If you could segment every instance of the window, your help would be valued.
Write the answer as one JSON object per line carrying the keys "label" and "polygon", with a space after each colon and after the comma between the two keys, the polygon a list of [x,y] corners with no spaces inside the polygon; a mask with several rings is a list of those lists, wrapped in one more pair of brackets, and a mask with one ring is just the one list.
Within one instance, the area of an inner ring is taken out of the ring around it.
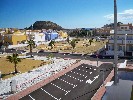
{"label": "window", "polygon": [[124,29],[124,27],[121,27],[121,29]]}
{"label": "window", "polygon": [[119,51],[122,50],[122,46],[119,46]]}
{"label": "window", "polygon": [[110,46],[108,46],[108,50],[110,50]]}

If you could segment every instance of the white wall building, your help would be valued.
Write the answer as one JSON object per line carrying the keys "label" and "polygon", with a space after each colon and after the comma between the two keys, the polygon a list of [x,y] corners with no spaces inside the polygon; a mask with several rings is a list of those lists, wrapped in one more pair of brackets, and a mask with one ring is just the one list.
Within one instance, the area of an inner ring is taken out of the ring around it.
{"label": "white wall building", "polygon": [[36,44],[38,44],[44,42],[45,42],[45,34],[43,33],[34,33],[34,40]]}
{"label": "white wall building", "polygon": [[[127,55],[128,56],[133,56],[133,30],[132,26],[131,28],[132,24],[123,24],[119,26],[117,32],[117,44],[118,52],[118,56],[123,56]],[[108,50],[106,51],[106,55],[114,55],[114,30],[111,30],[110,32],[110,36],[109,41],[107,45]]]}

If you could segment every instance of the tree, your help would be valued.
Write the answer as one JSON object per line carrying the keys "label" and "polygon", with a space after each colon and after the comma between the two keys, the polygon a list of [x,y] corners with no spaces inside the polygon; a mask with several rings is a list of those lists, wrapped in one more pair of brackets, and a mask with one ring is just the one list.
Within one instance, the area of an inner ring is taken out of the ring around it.
{"label": "tree", "polygon": [[55,43],[56,42],[51,40],[49,44],[49,47],[50,45],[52,50],[53,48],[53,47]]}
{"label": "tree", "polygon": [[89,41],[91,46],[91,43],[94,41],[91,39]]}
{"label": "tree", "polygon": [[7,56],[7,60],[12,63],[14,63],[15,74],[16,73],[18,73],[17,66],[18,63],[22,61],[20,60],[22,59],[18,58],[18,54],[14,54],[11,56]]}
{"label": "tree", "polygon": [[3,45],[3,42],[1,40],[0,43],[0,49]]}
{"label": "tree", "polygon": [[35,46],[35,43],[31,38],[28,42],[27,40],[28,44],[29,48],[30,46],[30,54],[32,58],[32,50]]}
{"label": "tree", "polygon": [[69,44],[69,37],[67,37],[67,41]]}
{"label": "tree", "polygon": [[74,49],[76,45],[75,40],[73,39],[70,44],[71,44],[72,48]]}
{"label": "tree", "polygon": [[48,60],[52,59],[54,57],[52,53],[50,53],[47,57]]}

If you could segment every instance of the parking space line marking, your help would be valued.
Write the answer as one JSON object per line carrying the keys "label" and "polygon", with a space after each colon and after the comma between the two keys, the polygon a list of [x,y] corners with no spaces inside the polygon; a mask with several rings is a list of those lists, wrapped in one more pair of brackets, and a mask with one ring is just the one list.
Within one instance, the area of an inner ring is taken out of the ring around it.
{"label": "parking space line marking", "polygon": [[79,79],[71,76],[70,75],[66,75],[72,78],[80,81],[80,82],[83,81]]}
{"label": "parking space line marking", "polygon": [[58,86],[53,83],[51,83],[52,85],[60,89],[65,92],[67,91]]}
{"label": "parking space line marking", "polygon": [[81,73],[75,72],[74,71],[72,72],[76,74],[84,77],[86,75],[82,74],[79,74]]}
{"label": "parking space line marking", "polygon": [[[82,71],[87,73],[87,71],[83,70]],[[79,68],[79,70],[80,70],[80,69]]]}
{"label": "parking space line marking", "polygon": [[59,99],[55,97],[51,94],[45,90],[41,88],[42,92],[43,91],[52,97],[57,100],[61,100],[61,98],[59,98]]}
{"label": "parking space line marking", "polygon": [[33,100],[35,100],[30,94],[29,97]]}
{"label": "parking space line marking", "polygon": [[71,90],[67,91],[53,83],[51,83],[52,85],[60,89],[65,92],[66,92],[65,95],[69,93]]}
{"label": "parking space line marking", "polygon": [[73,86],[74,89],[77,85],[75,85],[66,81],[62,79],[59,79],[62,81],[72,86]]}

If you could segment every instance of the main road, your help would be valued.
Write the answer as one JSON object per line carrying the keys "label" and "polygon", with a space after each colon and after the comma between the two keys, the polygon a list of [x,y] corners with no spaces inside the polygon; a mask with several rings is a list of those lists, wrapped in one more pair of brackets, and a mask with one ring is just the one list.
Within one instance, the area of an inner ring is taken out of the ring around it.
{"label": "main road", "polygon": [[[73,54],[65,53],[61,53],[47,52],[40,52],[42,53],[33,52],[32,55],[36,56],[34,55],[43,56],[47,56],[51,53],[52,53],[54,57],[67,58],[76,59],[87,60],[94,61],[98,61],[96,60],[103,62],[114,62],[113,56],[112,58],[110,57],[106,58],[102,58],[99,54],[99,58],[98,59],[94,56],[90,55],[86,55],[85,53],[85,55],[79,54]],[[119,58],[118,63],[124,62],[124,59],[120,59]],[[27,55],[30,55],[30,53],[27,53]]]}

